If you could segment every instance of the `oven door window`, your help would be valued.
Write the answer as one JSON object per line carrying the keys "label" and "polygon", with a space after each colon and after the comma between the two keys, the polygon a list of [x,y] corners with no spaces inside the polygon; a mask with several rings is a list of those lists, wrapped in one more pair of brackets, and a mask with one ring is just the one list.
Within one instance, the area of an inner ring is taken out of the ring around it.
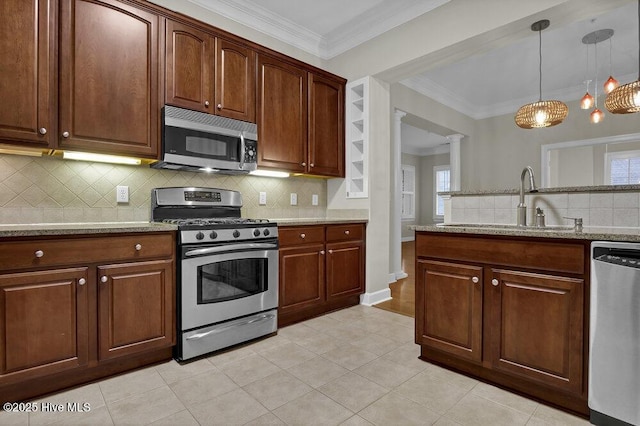
{"label": "oven door window", "polygon": [[243,298],[268,291],[268,258],[245,258],[227,260],[203,265],[197,267],[197,304],[204,304],[214,303]]}

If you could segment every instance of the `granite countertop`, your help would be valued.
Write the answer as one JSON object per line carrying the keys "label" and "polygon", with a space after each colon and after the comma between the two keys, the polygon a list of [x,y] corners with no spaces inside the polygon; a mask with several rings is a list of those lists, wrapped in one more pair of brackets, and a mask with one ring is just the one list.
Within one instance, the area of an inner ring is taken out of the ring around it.
{"label": "granite countertop", "polygon": [[335,224],[364,223],[368,223],[368,219],[361,219],[339,218],[283,218],[281,219],[269,219],[270,221],[278,224],[278,226],[293,226],[312,225]]}
{"label": "granite countertop", "polygon": [[52,223],[30,224],[22,224],[0,225],[0,237],[48,236],[63,235],[97,234],[133,233],[146,232],[176,231],[178,226],[160,223],[140,222],[95,222],[93,223]]}
{"label": "granite countertop", "polygon": [[575,232],[571,227],[548,227],[543,229],[539,229],[531,227],[519,228],[514,225],[484,224],[439,224],[435,225],[414,225],[409,228],[417,231],[447,233],[494,235],[522,237],[593,240],[632,242],[640,242],[640,228],[608,227],[584,227],[582,232]]}

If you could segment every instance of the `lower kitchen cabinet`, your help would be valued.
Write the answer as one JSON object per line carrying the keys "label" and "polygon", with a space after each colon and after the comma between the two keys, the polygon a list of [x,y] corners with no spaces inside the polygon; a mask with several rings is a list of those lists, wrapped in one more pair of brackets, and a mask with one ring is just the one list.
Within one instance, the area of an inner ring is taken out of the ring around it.
{"label": "lower kitchen cabinet", "polygon": [[147,364],[171,358],[172,347],[175,343],[175,235],[170,232],[120,235],[58,237],[50,239],[5,239],[0,249],[0,398],[4,401],[17,401],[82,383]]}
{"label": "lower kitchen cabinet", "polygon": [[278,312],[279,326],[286,325],[359,303],[359,297],[364,291],[365,234],[365,223],[344,225],[321,225],[286,227],[279,227],[280,254],[279,267],[279,305]]}
{"label": "lower kitchen cabinet", "polygon": [[416,343],[421,346],[421,358],[444,365],[578,413],[587,414],[587,365],[588,307],[586,297],[588,293],[588,242],[540,239],[525,239],[418,232],[416,238]]}

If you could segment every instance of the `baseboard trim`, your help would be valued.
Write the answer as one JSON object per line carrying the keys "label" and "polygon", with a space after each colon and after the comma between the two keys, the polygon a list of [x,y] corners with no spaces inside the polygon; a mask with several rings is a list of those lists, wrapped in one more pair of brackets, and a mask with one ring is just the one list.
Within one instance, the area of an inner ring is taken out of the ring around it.
{"label": "baseboard trim", "polygon": [[395,279],[398,280],[403,279],[408,277],[408,275],[407,273],[403,271],[399,271],[394,274],[395,275]]}
{"label": "baseboard trim", "polygon": [[384,301],[391,300],[391,293],[389,288],[371,293],[365,293],[360,296],[360,305],[371,306],[380,303]]}
{"label": "baseboard trim", "polygon": [[408,237],[402,237],[401,241],[404,242],[408,242],[413,241],[415,240],[415,236],[412,236]]}

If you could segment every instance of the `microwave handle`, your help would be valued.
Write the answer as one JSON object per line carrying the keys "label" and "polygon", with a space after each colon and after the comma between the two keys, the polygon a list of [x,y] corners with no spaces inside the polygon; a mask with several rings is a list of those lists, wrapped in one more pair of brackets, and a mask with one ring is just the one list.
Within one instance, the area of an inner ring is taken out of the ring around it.
{"label": "microwave handle", "polygon": [[239,169],[243,170],[244,169],[245,157],[245,152],[246,150],[245,139],[242,131],[240,134],[240,160]]}

